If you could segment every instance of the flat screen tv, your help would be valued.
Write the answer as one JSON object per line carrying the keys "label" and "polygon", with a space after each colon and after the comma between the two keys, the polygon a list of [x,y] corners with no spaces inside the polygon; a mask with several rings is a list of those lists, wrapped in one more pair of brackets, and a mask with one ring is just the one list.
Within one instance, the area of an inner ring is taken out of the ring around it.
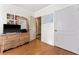
{"label": "flat screen tv", "polygon": [[20,25],[10,24],[4,24],[3,27],[3,32],[4,34],[7,33],[19,32],[20,32],[21,25],[20,27]]}

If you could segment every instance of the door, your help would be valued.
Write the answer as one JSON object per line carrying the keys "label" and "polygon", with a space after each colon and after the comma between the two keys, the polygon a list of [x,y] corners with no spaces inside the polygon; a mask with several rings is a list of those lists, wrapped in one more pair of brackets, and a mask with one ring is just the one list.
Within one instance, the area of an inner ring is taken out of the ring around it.
{"label": "door", "polygon": [[47,14],[49,15],[42,16],[41,21],[42,25],[41,23],[41,41],[51,45],[54,45],[54,25],[53,18],[53,14]]}
{"label": "door", "polygon": [[[74,52],[74,53],[78,53],[79,54],[79,49],[78,49],[79,48],[79,44],[78,43],[79,43],[78,39],[79,40],[79,22],[78,21],[79,16],[78,16],[78,12],[75,7],[71,6],[55,12],[54,15],[55,16],[54,19],[55,19],[54,25],[55,26],[54,29],[55,29],[54,38],[55,39],[55,45],[65,49]],[[77,17],[78,17],[78,18]]]}
{"label": "door", "polygon": [[36,37],[37,39],[41,39],[41,17],[37,17],[35,18],[36,24]]}
{"label": "door", "polygon": [[29,27],[30,37],[30,41],[34,40],[35,38],[36,40],[36,27],[35,18],[31,16],[29,22]]}

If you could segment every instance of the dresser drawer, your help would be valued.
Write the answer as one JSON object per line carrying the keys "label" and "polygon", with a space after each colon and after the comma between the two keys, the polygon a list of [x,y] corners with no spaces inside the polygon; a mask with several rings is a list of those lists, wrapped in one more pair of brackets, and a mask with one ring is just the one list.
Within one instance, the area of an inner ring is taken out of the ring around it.
{"label": "dresser drawer", "polygon": [[15,41],[19,40],[19,37],[15,37],[11,38],[6,38],[6,40],[4,40],[4,42]]}
{"label": "dresser drawer", "polygon": [[7,35],[6,34],[7,38],[11,38],[18,37],[18,35]]}
{"label": "dresser drawer", "polygon": [[8,49],[16,47],[19,45],[19,40],[13,40],[9,41],[5,41],[4,44],[4,49]]}
{"label": "dresser drawer", "polygon": [[2,43],[3,39],[4,38],[0,36],[0,46]]}
{"label": "dresser drawer", "polygon": [[20,33],[20,36],[28,36],[28,33]]}
{"label": "dresser drawer", "polygon": [[22,37],[21,35],[20,40],[27,39],[28,39],[28,36],[24,36]]}
{"label": "dresser drawer", "polygon": [[9,43],[6,44],[3,46],[4,50],[9,50],[7,49],[13,48],[13,44],[7,44]]}
{"label": "dresser drawer", "polygon": [[4,44],[8,43],[11,44],[15,42],[19,41],[19,39],[15,39],[15,41],[12,37],[12,39],[6,40],[4,40]]}
{"label": "dresser drawer", "polygon": [[6,36],[2,35],[0,37],[0,44],[1,46],[3,42],[6,38]]}

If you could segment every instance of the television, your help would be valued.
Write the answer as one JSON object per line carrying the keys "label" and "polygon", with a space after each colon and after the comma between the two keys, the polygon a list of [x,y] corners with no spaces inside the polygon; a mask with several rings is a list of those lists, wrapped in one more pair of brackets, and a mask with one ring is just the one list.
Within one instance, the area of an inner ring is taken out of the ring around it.
{"label": "television", "polygon": [[3,27],[3,32],[4,34],[7,33],[20,32],[21,26],[21,25],[9,24],[4,24]]}

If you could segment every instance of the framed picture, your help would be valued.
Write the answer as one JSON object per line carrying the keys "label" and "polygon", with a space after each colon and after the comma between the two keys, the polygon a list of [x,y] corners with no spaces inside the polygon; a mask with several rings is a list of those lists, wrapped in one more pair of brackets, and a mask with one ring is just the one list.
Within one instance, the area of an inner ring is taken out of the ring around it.
{"label": "framed picture", "polygon": [[14,15],[12,14],[7,13],[7,24],[14,24]]}
{"label": "framed picture", "polygon": [[7,13],[7,19],[14,19],[14,15]]}

